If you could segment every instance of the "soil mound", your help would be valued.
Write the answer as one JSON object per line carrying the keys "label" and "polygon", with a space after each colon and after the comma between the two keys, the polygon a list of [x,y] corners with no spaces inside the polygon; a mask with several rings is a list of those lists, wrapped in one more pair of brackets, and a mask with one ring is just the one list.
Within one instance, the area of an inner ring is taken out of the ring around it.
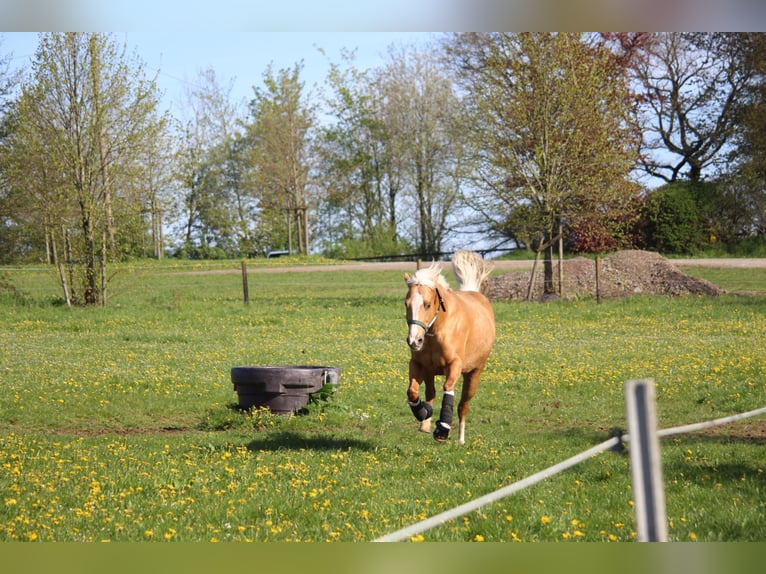
{"label": "soil mound", "polygon": [[[724,292],[708,281],[686,275],[675,267],[670,261],[656,253],[637,250],[619,251],[602,259],[599,272],[599,289],[602,297],[623,297],[641,294],[669,295],[674,296],[691,294],[698,295],[718,295]],[[579,257],[563,261],[563,298],[568,299],[596,296],[596,268],[594,260],[583,257]],[[531,272],[516,272],[489,278],[487,286],[487,295],[492,300],[509,299],[526,300]],[[542,262],[538,262],[531,298],[537,301],[542,299],[543,276]],[[558,291],[558,264],[554,261],[554,282]]]}

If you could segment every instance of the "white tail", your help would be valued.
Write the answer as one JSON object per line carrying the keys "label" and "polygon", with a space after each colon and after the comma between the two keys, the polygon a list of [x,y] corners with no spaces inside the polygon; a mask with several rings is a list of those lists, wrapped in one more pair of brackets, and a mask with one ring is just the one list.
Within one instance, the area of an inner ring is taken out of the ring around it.
{"label": "white tail", "polygon": [[492,269],[479,254],[466,250],[460,250],[454,253],[452,260],[452,267],[459,284],[459,290],[464,291],[475,291],[480,292],[483,283],[489,275]]}

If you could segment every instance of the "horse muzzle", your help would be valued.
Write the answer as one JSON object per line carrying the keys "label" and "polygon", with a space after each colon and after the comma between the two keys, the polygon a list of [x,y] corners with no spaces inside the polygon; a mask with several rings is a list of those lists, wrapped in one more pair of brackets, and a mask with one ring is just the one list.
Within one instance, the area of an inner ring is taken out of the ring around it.
{"label": "horse muzzle", "polygon": [[424,345],[425,337],[427,334],[430,327],[426,324],[416,320],[408,320],[408,324],[410,328],[407,339],[407,343],[413,351],[420,351]]}
{"label": "horse muzzle", "polygon": [[407,337],[407,343],[411,350],[415,351],[419,351],[423,348],[424,342],[424,336],[420,335],[413,338],[411,335]]}

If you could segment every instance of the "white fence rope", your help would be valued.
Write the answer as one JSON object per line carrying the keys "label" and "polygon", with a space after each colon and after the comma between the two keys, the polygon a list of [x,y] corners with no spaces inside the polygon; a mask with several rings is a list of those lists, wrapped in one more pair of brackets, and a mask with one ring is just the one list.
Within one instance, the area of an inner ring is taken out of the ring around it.
{"label": "white fence rope", "polygon": [[[578,454],[519,481],[424,520],[374,540],[374,542],[395,542],[404,540],[476,510],[488,504],[498,501],[576,465],[604,451],[618,446],[623,442],[629,442],[629,434],[614,437]],[[766,413],[766,407],[731,416],[703,422],[658,430],[657,434],[661,437],[671,436],[700,430],[733,422]]]}

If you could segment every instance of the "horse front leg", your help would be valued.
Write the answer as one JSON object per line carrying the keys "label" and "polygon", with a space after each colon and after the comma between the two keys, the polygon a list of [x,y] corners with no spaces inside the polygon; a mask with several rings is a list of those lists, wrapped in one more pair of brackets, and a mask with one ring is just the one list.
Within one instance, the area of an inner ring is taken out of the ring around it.
{"label": "horse front leg", "polygon": [[[407,391],[408,399],[408,403],[416,419],[420,422],[419,429],[422,432],[431,432],[431,420],[433,409],[432,404],[435,397],[434,378],[432,375],[424,375],[422,367],[417,363],[411,360],[409,370],[410,384]],[[420,399],[419,388],[422,381],[426,384],[425,402]]]}
{"label": "horse front leg", "polygon": [[452,426],[454,403],[454,393],[456,384],[461,374],[462,363],[459,361],[454,361],[448,365],[446,373],[446,378],[443,389],[442,402],[439,419],[433,432],[433,438],[439,442],[445,442],[448,438]]}

